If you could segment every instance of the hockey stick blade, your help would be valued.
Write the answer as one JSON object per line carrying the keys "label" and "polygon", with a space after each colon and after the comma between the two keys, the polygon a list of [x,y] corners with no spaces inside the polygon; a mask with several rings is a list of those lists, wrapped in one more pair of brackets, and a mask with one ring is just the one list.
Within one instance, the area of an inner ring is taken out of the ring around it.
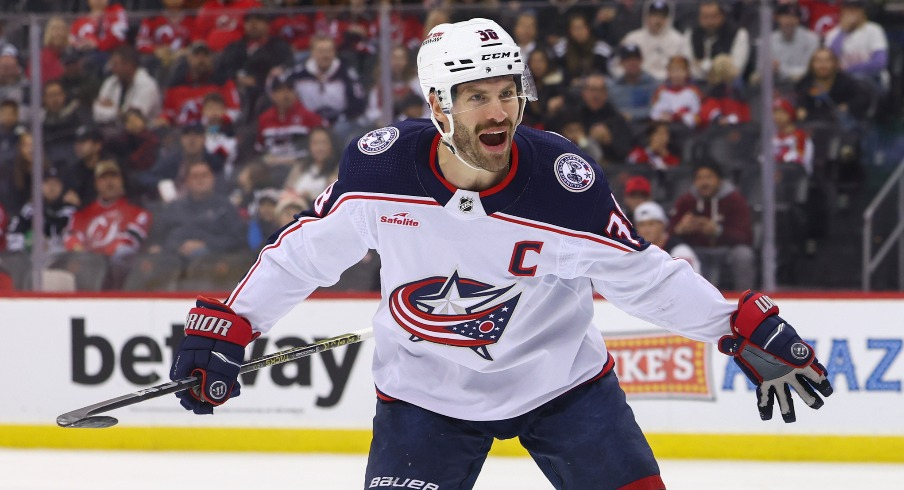
{"label": "hockey stick blade", "polygon": [[[108,416],[97,416],[100,414],[162,396],[192,388],[200,383],[199,377],[187,377],[140,390],[63,414],[57,417],[56,422],[58,426],[66,428],[106,428],[118,424],[118,419]],[[370,328],[322,340],[306,346],[292,348],[255,359],[243,364],[239,374],[261,369],[273,365],[281,364],[328,350],[362,341],[373,337],[373,330]]]}

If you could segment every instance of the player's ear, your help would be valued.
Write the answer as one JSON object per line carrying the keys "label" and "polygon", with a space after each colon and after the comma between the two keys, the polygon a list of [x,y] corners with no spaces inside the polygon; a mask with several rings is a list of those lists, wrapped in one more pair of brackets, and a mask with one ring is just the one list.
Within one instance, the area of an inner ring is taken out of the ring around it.
{"label": "player's ear", "polygon": [[442,124],[444,128],[448,125],[448,118],[443,112],[435,92],[431,92],[428,100],[431,112],[436,120],[437,121]]}

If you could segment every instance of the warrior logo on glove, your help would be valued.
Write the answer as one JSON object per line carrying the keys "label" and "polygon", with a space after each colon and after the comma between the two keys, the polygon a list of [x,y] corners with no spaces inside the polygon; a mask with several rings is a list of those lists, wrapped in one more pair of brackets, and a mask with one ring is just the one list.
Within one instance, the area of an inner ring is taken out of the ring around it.
{"label": "warrior logo on glove", "polygon": [[833,389],[826,376],[827,371],[816,359],[812,348],[798,336],[794,328],[778,316],[779,310],[772,300],[763,294],[747,290],[739,300],[738,308],[731,316],[731,328],[735,335],[722,337],[719,342],[719,351],[731,356],[743,372],[757,387],[758,409],[762,420],[771,420],[774,402],[777,397],[783,420],[787,423],[797,421],[791,396],[791,387],[810,408],[819,409],[824,403],[816,391],[827,397],[833,393]]}

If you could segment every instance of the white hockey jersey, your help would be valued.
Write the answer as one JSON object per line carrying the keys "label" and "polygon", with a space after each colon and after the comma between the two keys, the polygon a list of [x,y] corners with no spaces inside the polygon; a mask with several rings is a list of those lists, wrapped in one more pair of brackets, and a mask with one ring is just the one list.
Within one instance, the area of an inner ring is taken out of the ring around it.
{"label": "white hockey jersey", "polygon": [[450,417],[479,421],[515,418],[613,367],[602,336],[593,323],[593,289],[629,313],[693,339],[712,342],[729,332],[729,315],[735,308],[687,265],[641,239],[614,200],[601,168],[569,141],[557,135],[520,126],[515,135],[511,171],[499,185],[481,192],[457,189],[444,179],[436,160],[439,134],[428,120],[410,120],[368,133],[344,151],[338,180],[317,199],[313,207],[274,237],[227,302],[260,332],[267,332],[275,322],[318,287],[331,285],[371,248],[381,255],[382,300],[373,320],[376,344],[373,365],[374,382],[380,393]]}

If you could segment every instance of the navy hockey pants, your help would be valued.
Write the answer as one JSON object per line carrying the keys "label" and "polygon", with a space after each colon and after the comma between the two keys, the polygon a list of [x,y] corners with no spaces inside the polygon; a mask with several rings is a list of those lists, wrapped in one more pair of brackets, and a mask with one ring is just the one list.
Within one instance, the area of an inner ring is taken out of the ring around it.
{"label": "navy hockey pants", "polygon": [[506,420],[482,422],[465,421],[437,414],[402,401],[378,401],[364,488],[405,488],[427,490],[467,490],[474,486],[494,439],[518,438],[555,489],[583,490],[598,489],[652,490],[664,489],[652,451],[636,422],[613,371],[599,379],[574,389],[521,416]]}

